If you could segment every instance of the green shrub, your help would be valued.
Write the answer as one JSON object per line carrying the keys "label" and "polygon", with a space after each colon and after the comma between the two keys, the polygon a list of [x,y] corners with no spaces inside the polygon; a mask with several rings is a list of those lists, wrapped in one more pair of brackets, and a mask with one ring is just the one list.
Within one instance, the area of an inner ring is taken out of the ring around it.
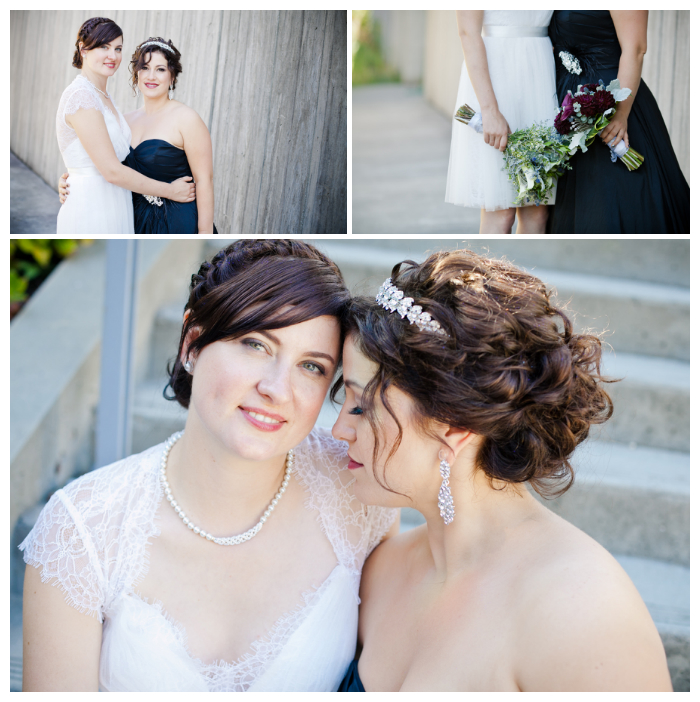
{"label": "green shrub", "polygon": [[88,239],[10,239],[10,303],[23,303],[39,286],[48,276],[58,264],[62,260],[73,253],[80,245],[89,245],[93,241]]}
{"label": "green shrub", "polygon": [[353,38],[353,49],[352,82],[353,86],[381,82],[399,82],[399,75],[397,71],[387,66],[383,58],[381,50],[380,29],[378,24],[373,18],[370,10],[352,10]]}

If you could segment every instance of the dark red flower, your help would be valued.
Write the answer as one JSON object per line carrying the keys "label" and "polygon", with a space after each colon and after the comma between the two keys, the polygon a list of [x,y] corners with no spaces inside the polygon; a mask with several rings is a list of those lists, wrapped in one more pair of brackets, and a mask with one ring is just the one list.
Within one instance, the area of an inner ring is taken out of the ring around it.
{"label": "dark red flower", "polygon": [[571,133],[572,126],[568,119],[564,118],[562,113],[557,114],[554,120],[554,126],[558,133],[564,135]]}
{"label": "dark red flower", "polygon": [[598,113],[596,102],[593,95],[588,94],[586,95],[581,95],[576,97],[575,100],[580,106],[580,113],[585,116],[592,117]]}
{"label": "dark red flower", "polygon": [[594,101],[597,113],[603,113],[608,109],[615,106],[615,100],[612,94],[605,90],[594,92]]}

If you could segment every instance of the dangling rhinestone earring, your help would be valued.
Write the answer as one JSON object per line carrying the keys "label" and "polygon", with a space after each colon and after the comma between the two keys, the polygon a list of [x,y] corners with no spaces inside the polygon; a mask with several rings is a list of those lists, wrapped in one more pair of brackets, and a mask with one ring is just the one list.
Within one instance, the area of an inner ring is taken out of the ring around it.
{"label": "dangling rhinestone earring", "polygon": [[[187,373],[192,374],[193,367],[192,362],[188,359],[183,365],[183,366]],[[449,472],[449,468],[448,466],[448,470]]]}
{"label": "dangling rhinestone earring", "polygon": [[169,88],[169,100],[172,100],[173,98],[173,93],[174,89],[172,83]]}
{"label": "dangling rhinestone earring", "polygon": [[438,503],[440,514],[446,525],[452,522],[454,518],[454,512],[453,501],[449,485],[450,467],[441,450],[439,455],[440,459],[440,473],[443,480],[439,492],[438,499]]}

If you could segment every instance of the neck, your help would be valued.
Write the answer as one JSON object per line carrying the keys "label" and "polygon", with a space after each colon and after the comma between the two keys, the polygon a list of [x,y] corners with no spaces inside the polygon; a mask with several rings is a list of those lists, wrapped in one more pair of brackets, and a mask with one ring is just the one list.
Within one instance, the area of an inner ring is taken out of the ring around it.
{"label": "neck", "polygon": [[474,462],[463,465],[457,462],[452,468],[449,482],[454,504],[454,520],[446,526],[438,511],[436,490],[434,504],[418,507],[426,518],[428,543],[437,581],[444,582],[452,576],[474,568],[488,559],[494,558],[507,542],[514,537],[516,528],[529,520],[541,519],[546,511],[537,501],[523,484],[490,484],[483,471],[474,467]]}
{"label": "neck", "polygon": [[156,98],[151,98],[144,96],[144,101],[143,108],[146,114],[151,115],[159,112],[166,108],[170,102],[167,94]]}
{"label": "neck", "polygon": [[81,70],[81,74],[87,79],[96,87],[106,93],[107,91],[107,82],[108,78],[101,74],[94,72],[84,65]]}
{"label": "neck", "polygon": [[183,436],[175,444],[171,450],[167,461],[166,474],[175,498],[192,522],[216,536],[229,536],[244,532],[255,525],[282,483],[286,466],[286,453],[263,461],[246,460],[227,451],[190,413]]}

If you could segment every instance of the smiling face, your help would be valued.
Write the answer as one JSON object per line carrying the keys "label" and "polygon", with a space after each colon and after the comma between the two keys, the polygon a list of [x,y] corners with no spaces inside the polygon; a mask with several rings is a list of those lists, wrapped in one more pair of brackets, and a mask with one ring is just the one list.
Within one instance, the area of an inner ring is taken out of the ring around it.
{"label": "smiling face", "polygon": [[161,52],[155,50],[150,52],[149,59],[138,72],[138,87],[144,96],[150,98],[155,98],[167,94],[172,81],[172,79],[167,60]]}
{"label": "smiling face", "polygon": [[188,425],[202,430],[206,440],[214,443],[222,450],[245,460],[262,461],[282,455],[302,441],[314,426],[339,361],[340,347],[340,326],[334,317],[322,316],[292,326],[266,331],[251,332],[233,340],[213,342],[204,347],[195,359],[189,408]]}
{"label": "smiling face", "polygon": [[[387,392],[387,399],[403,430],[403,435],[398,449],[391,455],[393,446],[399,434],[398,426],[377,395],[373,406],[379,426],[379,448],[376,465],[373,458],[375,438],[362,401],[363,390],[375,374],[378,365],[363,355],[352,338],[347,338],[343,350],[343,374],[345,389],[345,401],[332,431],[334,438],[348,442],[349,467],[356,479],[353,488],[355,496],[365,504],[393,507],[418,506],[428,497],[436,496],[440,484],[437,455],[441,447],[438,441],[428,436],[416,426],[413,400],[400,390],[390,386]],[[402,495],[387,490],[384,484],[389,487]]]}
{"label": "smiling face", "polygon": [[97,47],[91,50],[82,49],[81,54],[83,62],[83,68],[87,68],[91,72],[109,77],[113,75],[119,67],[122,59],[122,50],[123,38],[120,36],[110,42]]}

